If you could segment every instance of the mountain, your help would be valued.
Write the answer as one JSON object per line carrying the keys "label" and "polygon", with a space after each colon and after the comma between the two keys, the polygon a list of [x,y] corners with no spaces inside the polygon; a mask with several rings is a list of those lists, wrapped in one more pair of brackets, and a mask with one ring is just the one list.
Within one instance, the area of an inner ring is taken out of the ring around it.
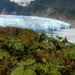
{"label": "mountain", "polygon": [[32,1],[28,8],[30,10],[30,14],[35,16],[39,16],[44,17],[53,18],[61,20],[63,20],[70,23],[74,26],[75,26],[74,23],[75,25],[74,19],[75,21],[75,0],[35,0],[33,3]]}
{"label": "mountain", "polygon": [[53,18],[57,17],[55,18],[59,19],[61,14],[62,18],[73,19],[75,18],[75,0],[35,0],[35,1],[31,3],[29,7],[31,9],[29,9],[31,13],[32,14],[36,15],[36,14],[40,16],[44,16],[43,15],[46,17],[55,17]]}
{"label": "mountain", "polygon": [[23,6],[16,4],[18,3],[10,2],[10,0],[0,0],[0,13],[3,14],[10,14],[23,15],[27,15],[38,16],[43,17],[52,18],[60,20],[63,20],[67,22],[72,24],[74,28],[75,26],[74,23],[75,25],[74,19],[75,21],[75,0],[36,0],[31,2],[29,6],[25,6],[24,8]]}
{"label": "mountain", "polygon": [[0,14],[12,14],[23,15],[27,15],[26,11],[26,7],[21,6],[14,2],[10,2],[10,0],[0,0]]}

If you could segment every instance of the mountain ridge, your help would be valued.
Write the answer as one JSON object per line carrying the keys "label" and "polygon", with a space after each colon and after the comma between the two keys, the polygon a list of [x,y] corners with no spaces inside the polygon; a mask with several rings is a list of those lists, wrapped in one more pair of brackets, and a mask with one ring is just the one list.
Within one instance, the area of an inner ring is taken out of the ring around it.
{"label": "mountain ridge", "polygon": [[7,14],[11,15],[9,14],[16,15],[27,15],[36,16],[43,17],[52,18],[65,21],[69,23],[74,27],[75,27],[75,26],[74,23],[75,25],[74,19],[75,21],[75,7],[74,9],[75,5],[75,0],[36,0],[31,2],[29,6],[24,7],[17,4],[18,3],[10,2],[10,0],[0,0],[0,14]]}

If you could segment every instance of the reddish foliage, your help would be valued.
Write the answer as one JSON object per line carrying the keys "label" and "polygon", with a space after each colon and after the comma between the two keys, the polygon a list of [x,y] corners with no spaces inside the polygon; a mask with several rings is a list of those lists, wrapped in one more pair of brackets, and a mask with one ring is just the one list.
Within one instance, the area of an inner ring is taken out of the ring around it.
{"label": "reddish foliage", "polygon": [[4,70],[6,69],[0,68],[0,71],[1,75],[7,75],[7,72]]}
{"label": "reddish foliage", "polygon": [[4,33],[5,31],[6,30],[2,29],[0,30],[0,34]]}
{"label": "reddish foliage", "polygon": [[73,66],[71,64],[68,68],[69,70],[73,70]]}
{"label": "reddish foliage", "polygon": [[56,55],[54,56],[58,57],[61,53],[61,51],[56,51]]}
{"label": "reddish foliage", "polygon": [[70,55],[68,52],[67,56],[69,57]]}
{"label": "reddish foliage", "polygon": [[2,64],[1,60],[0,62],[0,66]]}
{"label": "reddish foliage", "polygon": [[0,49],[2,49],[2,45],[0,45]]}
{"label": "reddish foliage", "polygon": [[65,37],[63,41],[63,43],[66,43],[67,41],[67,37]]}
{"label": "reddish foliage", "polygon": [[18,35],[19,31],[18,28],[14,27],[7,27],[3,28],[0,28],[0,34],[7,34],[5,35],[10,37],[11,35],[15,36]]}
{"label": "reddish foliage", "polygon": [[66,61],[71,62],[71,60],[69,59]]}

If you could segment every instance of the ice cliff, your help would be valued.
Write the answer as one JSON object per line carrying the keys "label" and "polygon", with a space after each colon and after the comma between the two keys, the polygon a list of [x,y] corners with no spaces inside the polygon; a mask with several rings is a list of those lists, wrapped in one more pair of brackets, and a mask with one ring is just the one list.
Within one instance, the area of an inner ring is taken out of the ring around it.
{"label": "ice cliff", "polygon": [[32,29],[38,32],[51,31],[61,29],[66,29],[71,27],[71,25],[62,21],[57,20],[53,19],[44,18],[29,16],[24,16],[10,15],[0,15],[0,26],[2,27],[11,26],[25,28]]}

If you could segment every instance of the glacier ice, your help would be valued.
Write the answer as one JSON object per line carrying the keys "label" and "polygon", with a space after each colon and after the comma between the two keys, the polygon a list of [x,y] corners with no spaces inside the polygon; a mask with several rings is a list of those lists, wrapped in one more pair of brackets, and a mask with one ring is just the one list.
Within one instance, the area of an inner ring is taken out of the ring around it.
{"label": "glacier ice", "polygon": [[4,27],[9,26],[18,27],[25,28],[32,29],[38,32],[51,31],[61,29],[66,29],[71,27],[71,25],[63,21],[61,21],[53,19],[44,18],[29,16],[24,16],[10,15],[0,15],[0,26]]}

